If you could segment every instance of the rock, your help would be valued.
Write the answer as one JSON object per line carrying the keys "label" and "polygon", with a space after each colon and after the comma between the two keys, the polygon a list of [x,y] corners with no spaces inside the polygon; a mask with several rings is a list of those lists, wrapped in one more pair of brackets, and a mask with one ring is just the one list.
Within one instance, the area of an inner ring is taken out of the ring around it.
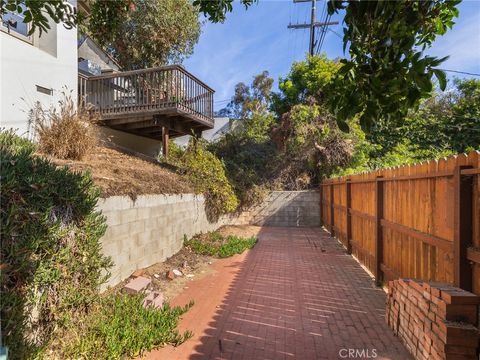
{"label": "rock", "polygon": [[157,279],[161,278],[160,277],[160,276],[161,275],[157,274],[152,275]]}
{"label": "rock", "polygon": [[184,269],[188,267],[188,262],[187,261],[183,261],[182,266],[183,270]]}
{"label": "rock", "polygon": [[175,278],[175,273],[173,271],[169,270],[168,272],[167,270],[166,277],[169,280],[174,280]]}
{"label": "rock", "polygon": [[175,276],[179,276],[179,277],[183,276],[183,273],[177,269],[173,269],[173,274],[174,272]]}
{"label": "rock", "polygon": [[145,269],[138,269],[134,272],[133,272],[132,276],[135,277],[139,277],[143,275],[145,271],[143,270]]}
{"label": "rock", "polygon": [[143,302],[143,306],[146,308],[150,306],[154,307],[155,308],[162,308],[164,300],[164,297],[162,293],[154,291],[155,292],[152,292],[146,296]]}
{"label": "rock", "polygon": [[141,291],[146,289],[151,282],[151,279],[144,277],[140,276],[131,280],[124,286],[124,290],[128,293],[132,294],[137,293]]}
{"label": "rock", "polygon": [[213,263],[210,261],[207,263],[210,265]]}
{"label": "rock", "polygon": [[194,274],[187,274],[186,277],[189,278],[193,278],[194,276]]}

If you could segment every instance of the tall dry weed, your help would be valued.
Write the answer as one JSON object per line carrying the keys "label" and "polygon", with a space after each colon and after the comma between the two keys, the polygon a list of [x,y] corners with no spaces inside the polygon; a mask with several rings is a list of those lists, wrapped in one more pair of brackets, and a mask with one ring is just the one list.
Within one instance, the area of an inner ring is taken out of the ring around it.
{"label": "tall dry weed", "polygon": [[99,119],[98,115],[91,112],[89,107],[81,105],[77,107],[70,93],[62,92],[62,97],[58,102],[57,108],[53,106],[45,110],[38,102],[29,113],[29,120],[33,126],[38,143],[40,152],[54,157],[60,159],[80,160],[93,151],[98,142],[98,135],[97,126]]}

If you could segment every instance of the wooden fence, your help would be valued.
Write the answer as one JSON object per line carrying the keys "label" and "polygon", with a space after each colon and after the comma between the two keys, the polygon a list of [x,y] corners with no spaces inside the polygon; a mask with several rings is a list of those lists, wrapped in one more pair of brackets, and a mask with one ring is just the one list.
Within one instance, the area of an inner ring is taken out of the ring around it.
{"label": "wooden fence", "polygon": [[480,295],[480,152],[473,152],[468,155],[463,154],[436,161],[382,170],[324,181],[321,185],[322,198],[321,215],[323,225],[363,264],[374,274],[378,282],[405,277],[449,283]]}

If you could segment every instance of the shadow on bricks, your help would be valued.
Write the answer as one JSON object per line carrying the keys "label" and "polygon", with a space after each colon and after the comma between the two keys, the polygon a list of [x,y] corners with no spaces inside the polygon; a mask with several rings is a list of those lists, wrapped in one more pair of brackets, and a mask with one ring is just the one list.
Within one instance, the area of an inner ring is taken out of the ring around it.
{"label": "shadow on bricks", "polygon": [[[266,227],[261,230],[258,244],[243,257],[243,261],[229,264],[237,269],[228,286],[222,302],[218,303],[205,329],[195,342],[188,354],[183,354],[182,349],[188,342],[178,348],[174,358],[195,360],[206,359],[294,359],[305,360],[354,358],[359,359],[411,359],[410,355],[385,322],[385,308],[386,294],[374,285],[373,280],[351,256],[347,255],[343,248],[325,232],[318,228],[294,228]],[[205,288],[204,294],[195,299],[195,307],[202,307],[214,293]],[[194,324],[195,319],[190,319],[190,324]]]}

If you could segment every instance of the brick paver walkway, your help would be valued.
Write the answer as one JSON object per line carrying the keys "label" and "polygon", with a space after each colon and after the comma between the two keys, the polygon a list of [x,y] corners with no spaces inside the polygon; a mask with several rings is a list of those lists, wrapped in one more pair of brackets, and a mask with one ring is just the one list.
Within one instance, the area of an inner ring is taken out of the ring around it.
{"label": "brick paver walkway", "polygon": [[276,228],[263,228],[259,236],[260,240],[252,251],[214,263],[215,273],[190,283],[188,288],[173,303],[183,304],[194,298],[196,304],[184,317],[180,325],[180,330],[191,329],[196,335],[178,348],[167,347],[146,355],[150,359],[242,359],[246,360],[265,359],[398,359],[410,359],[408,353],[386,325],[384,319],[385,295],[383,291],[375,287],[371,278],[352,257],[347,255],[337,242],[320,229]]}

